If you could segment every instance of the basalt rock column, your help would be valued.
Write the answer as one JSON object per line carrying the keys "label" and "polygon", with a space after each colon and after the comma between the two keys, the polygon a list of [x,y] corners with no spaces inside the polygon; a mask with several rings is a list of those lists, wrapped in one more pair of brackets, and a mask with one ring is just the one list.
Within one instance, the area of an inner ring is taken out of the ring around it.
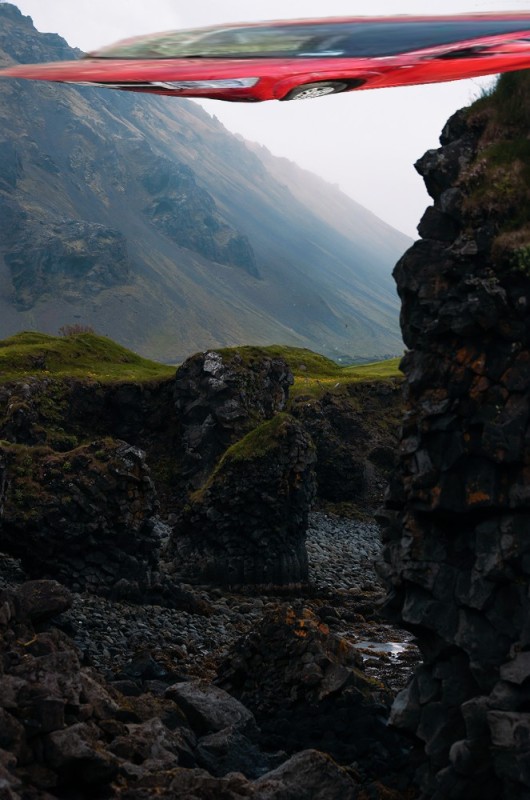
{"label": "basalt rock column", "polygon": [[189,358],[177,371],[174,388],[175,405],[180,421],[180,436],[175,456],[180,466],[180,474],[185,487],[192,490],[197,489],[202,485],[225,450],[262,422],[284,410],[287,404],[289,388],[295,380],[284,358],[268,358],[259,353],[254,354],[251,347],[240,350],[199,353]]}
{"label": "basalt rock column", "polygon": [[176,569],[189,577],[212,581],[225,585],[289,585],[307,581],[308,565],[305,541],[309,510],[315,495],[314,465],[316,457],[313,443],[298,421],[286,414],[278,414],[229,448],[203,487],[192,495],[172,533],[171,544]]}
{"label": "basalt rock column", "polygon": [[402,364],[406,377],[406,408],[401,441],[400,471],[386,502],[384,574],[391,588],[388,609],[395,619],[416,632],[424,660],[411,683],[394,704],[392,722],[416,735],[424,754],[418,776],[423,798],[442,800],[521,800],[530,796],[530,426],[530,317],[528,313],[530,278],[525,259],[530,252],[523,222],[515,233],[514,221],[523,201],[523,166],[516,160],[499,170],[491,154],[500,136],[512,142],[519,134],[488,106],[456,113],[443,131],[440,150],[428,152],[416,165],[435,203],[426,212],[419,226],[420,239],[397,264],[395,275],[402,302],[402,331],[409,351]]}

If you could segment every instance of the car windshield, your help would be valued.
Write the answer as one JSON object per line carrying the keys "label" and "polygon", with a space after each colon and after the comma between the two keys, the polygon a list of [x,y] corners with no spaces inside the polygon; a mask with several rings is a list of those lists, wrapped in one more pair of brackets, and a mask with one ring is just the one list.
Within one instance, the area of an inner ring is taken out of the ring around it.
{"label": "car windshield", "polygon": [[155,34],[123,41],[90,53],[89,58],[223,58],[348,57],[384,57],[485,36],[493,36],[530,30],[530,18],[522,19],[498,20],[482,19],[455,21],[446,20],[379,22],[282,24],[186,30]]}

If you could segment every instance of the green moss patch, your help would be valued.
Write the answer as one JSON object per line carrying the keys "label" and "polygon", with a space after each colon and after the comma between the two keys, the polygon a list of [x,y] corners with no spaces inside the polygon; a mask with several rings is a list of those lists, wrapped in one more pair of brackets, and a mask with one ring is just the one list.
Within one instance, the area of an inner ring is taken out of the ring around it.
{"label": "green moss patch", "polygon": [[237,355],[241,358],[242,366],[251,367],[254,362],[267,358],[282,358],[287,361],[294,373],[305,372],[312,374],[332,375],[338,366],[333,360],[305,348],[299,348],[280,345],[272,345],[268,346],[243,346],[216,350],[227,360]]}
{"label": "green moss patch", "polygon": [[[527,136],[530,125],[530,75],[528,71],[501,74],[492,91],[475,102],[468,110],[469,123],[483,126],[479,150],[475,159],[464,175],[463,182],[466,192],[465,210],[472,215],[475,209],[483,213],[485,209],[492,220],[498,222],[500,235],[527,227],[530,220],[530,141]],[[526,235],[525,244],[530,241]]]}
{"label": "green moss patch", "polygon": [[275,449],[279,447],[286,427],[293,418],[287,413],[278,413],[271,419],[263,422],[227,449],[220,459],[205,483],[202,487],[194,492],[190,497],[191,503],[200,503],[204,497],[205,493],[220,476],[225,468],[233,464],[264,458]]}
{"label": "green moss patch", "polygon": [[34,332],[24,332],[0,341],[0,382],[3,383],[25,379],[31,376],[42,378],[47,376],[57,378],[75,377],[104,382],[130,381],[143,382],[167,379],[175,374],[175,368],[170,366],[147,360],[105,337],[89,333],[60,337]]}
{"label": "green moss patch", "polygon": [[264,422],[251,431],[240,440],[227,449],[219,464],[219,468],[228,462],[238,462],[257,459],[265,456],[272,450],[278,447],[286,424],[292,418],[288,415],[284,413],[280,413],[271,419]]}

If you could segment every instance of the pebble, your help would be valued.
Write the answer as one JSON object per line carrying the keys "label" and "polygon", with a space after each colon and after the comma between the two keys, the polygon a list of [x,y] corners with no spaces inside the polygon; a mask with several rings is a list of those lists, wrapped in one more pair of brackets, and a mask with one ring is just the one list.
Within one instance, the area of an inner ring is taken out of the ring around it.
{"label": "pebble", "polygon": [[310,517],[307,539],[310,582],[317,588],[332,587],[341,591],[363,587],[364,591],[380,589],[380,582],[373,565],[380,555],[382,548],[378,524],[330,516],[321,512],[314,512]]}
{"label": "pebble", "polygon": [[[265,610],[273,604],[269,599],[221,593],[219,589],[201,587],[201,593],[214,608],[214,615],[207,617],[158,606],[136,605],[113,601],[91,594],[75,594],[72,608],[60,616],[60,625],[78,645],[85,663],[100,669],[109,678],[117,674],[137,651],[147,651],[178,673],[184,659],[188,669],[200,671],[205,655],[223,653],[244,633],[254,626]],[[373,565],[381,550],[380,534],[377,524],[335,517],[321,512],[313,512],[310,517],[307,539],[310,583],[319,591],[382,590]],[[23,574],[13,559],[0,559],[0,587],[22,581]]]}

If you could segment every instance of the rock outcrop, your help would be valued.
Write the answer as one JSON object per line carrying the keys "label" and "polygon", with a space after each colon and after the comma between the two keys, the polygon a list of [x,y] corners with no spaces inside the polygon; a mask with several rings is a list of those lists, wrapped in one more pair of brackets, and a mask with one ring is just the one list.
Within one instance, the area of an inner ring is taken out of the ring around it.
{"label": "rock outcrop", "polygon": [[289,387],[293,384],[293,376],[285,359],[264,357],[259,352],[242,355],[237,351],[229,351],[199,353],[188,359],[179,369],[175,380],[174,391],[175,403],[180,425],[179,442],[175,456],[179,463],[179,470],[185,485],[192,489],[198,489],[210,474],[218,459],[228,448],[261,422],[284,410],[287,403]]}
{"label": "rock outcrop", "polygon": [[157,570],[160,543],[156,515],[158,507],[155,490],[142,451],[123,442],[101,440],[66,453],[55,453],[51,450],[3,445],[0,449],[0,531],[3,550],[21,559],[28,574],[37,577],[52,577],[77,591],[138,593],[140,587],[146,588],[152,581],[152,572]]}
{"label": "rock outcrop", "polygon": [[[154,467],[164,456],[166,447],[171,452],[173,435],[177,424],[173,406],[173,382],[171,378],[149,382],[131,381],[101,382],[84,376],[77,378],[60,378],[49,375],[50,363],[56,355],[44,353],[31,356],[27,367],[34,373],[23,380],[15,380],[0,385],[0,438],[14,444],[45,445],[58,452],[66,452],[90,438],[113,437],[157,454],[152,460]],[[87,353],[81,349],[82,356]]]}
{"label": "rock outcrop", "polygon": [[218,682],[253,711],[262,731],[262,740],[266,749],[286,748],[289,753],[305,748],[316,748],[330,754],[341,764],[360,763],[363,769],[381,777],[400,772],[403,783],[409,778],[407,764],[410,745],[406,738],[387,728],[387,717],[391,696],[384,686],[365,676],[362,656],[347,640],[332,633],[327,625],[308,609],[281,606],[264,616],[259,626],[235,645],[228,657],[219,669]]}
{"label": "rock outcrop", "polygon": [[[146,589],[158,585],[160,546],[156,516],[160,497],[162,514],[172,522],[180,520],[174,539],[181,553],[201,554],[201,576],[227,583],[295,584],[308,578],[304,539],[308,512],[315,495],[314,448],[299,422],[292,418],[281,421],[277,414],[286,406],[292,375],[284,359],[267,357],[258,350],[242,357],[239,352],[198,354],[179,368],[176,378],[150,383],[111,383],[50,377],[47,363],[58,355],[46,350],[24,362],[36,375],[0,386],[0,436],[11,444],[3,449],[7,492],[4,511],[0,516],[5,551],[23,557],[29,574],[55,577],[78,589],[104,590],[117,584],[132,597],[136,586]],[[111,464],[123,458],[134,460],[134,470]],[[217,469],[215,464],[230,446],[235,446]],[[164,587],[165,604],[175,590]],[[262,420],[270,420],[271,426],[259,429]],[[190,489],[199,488],[190,504]],[[96,436],[90,445],[79,444]]]}
{"label": "rock outcrop", "polygon": [[[396,266],[395,275],[402,300],[402,329],[409,351],[402,364],[406,377],[406,410],[400,447],[400,473],[386,502],[385,557],[383,572],[392,589],[388,612],[417,635],[424,663],[394,705],[392,723],[415,735],[423,747],[423,765],[418,774],[423,797],[435,800],[521,800],[530,796],[530,627],[530,554],[529,423],[530,369],[529,278],[525,263],[527,232],[512,230],[527,196],[527,183],[518,197],[523,167],[517,159],[517,136],[527,143],[527,125],[518,131],[515,112],[503,123],[494,105],[456,113],[443,130],[440,150],[428,152],[416,165],[435,201],[418,226],[422,237]],[[517,95],[517,77],[510,76],[504,90],[512,86],[511,111],[528,103],[528,92]],[[499,153],[512,153],[503,169]]]}
{"label": "rock outcrop", "polygon": [[221,215],[213,198],[205,189],[198,186],[194,172],[186,164],[176,164],[171,160],[156,156],[149,150],[147,159],[143,147],[138,149],[138,158],[144,160],[141,182],[148,193],[150,201],[143,211],[158,229],[177,244],[198,253],[210,261],[237,267],[255,277],[260,277],[253,249],[248,238],[226,223]]}
{"label": "rock outcrop", "polygon": [[272,585],[296,584],[308,580],[308,566],[305,542],[309,511],[316,492],[314,473],[315,453],[311,440],[300,424],[287,414],[278,414],[271,420],[262,424],[228,449],[204,486],[192,495],[173,530],[171,542],[176,569],[192,577],[232,586],[245,584]]}
{"label": "rock outcrop", "polygon": [[386,487],[394,470],[402,408],[400,381],[396,379],[391,381],[376,381],[350,385],[346,395],[327,393],[316,399],[300,394],[292,402],[291,413],[300,420],[315,444],[317,456],[316,471],[319,500],[334,503],[348,503],[365,512],[378,506],[382,501]]}

